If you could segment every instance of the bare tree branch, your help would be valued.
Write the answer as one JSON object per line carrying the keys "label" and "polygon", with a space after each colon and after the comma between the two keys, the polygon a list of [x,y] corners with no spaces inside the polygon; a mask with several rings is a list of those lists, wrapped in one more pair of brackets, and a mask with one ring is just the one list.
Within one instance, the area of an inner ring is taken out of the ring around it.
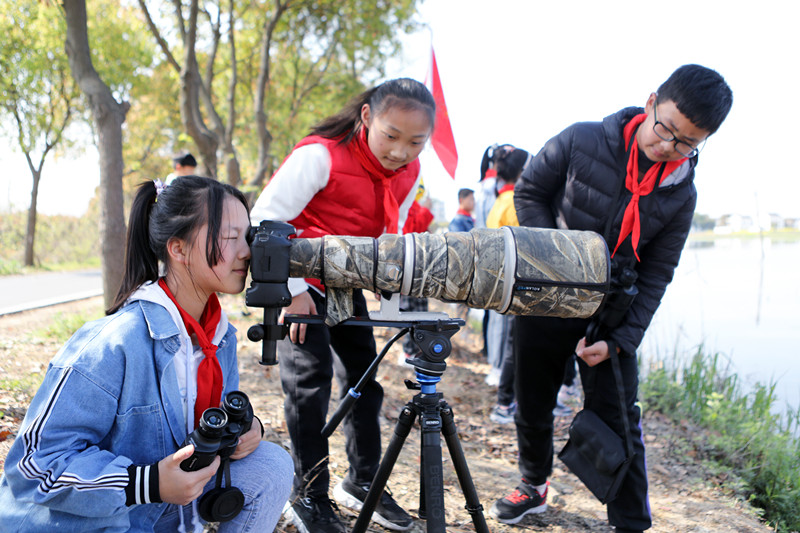
{"label": "bare tree branch", "polygon": [[185,42],[187,34],[182,9],[182,5],[181,0],[173,0],[173,5],[175,9],[175,12],[181,39]]}
{"label": "bare tree branch", "polygon": [[171,52],[166,41],[162,36],[159,30],[155,24],[144,0],[138,0],[141,9],[145,16],[147,24],[157,43],[165,55],[167,60],[177,72],[181,72],[181,67]]}
{"label": "bare tree branch", "polygon": [[275,0],[275,11],[272,17],[266,20],[264,26],[264,35],[261,46],[259,69],[256,87],[256,95],[254,101],[254,115],[259,142],[258,165],[253,183],[259,189],[263,184],[268,168],[268,159],[272,136],[267,127],[268,116],[266,110],[266,100],[267,88],[270,78],[270,49],[275,28],[283,15],[290,7],[291,1]]}

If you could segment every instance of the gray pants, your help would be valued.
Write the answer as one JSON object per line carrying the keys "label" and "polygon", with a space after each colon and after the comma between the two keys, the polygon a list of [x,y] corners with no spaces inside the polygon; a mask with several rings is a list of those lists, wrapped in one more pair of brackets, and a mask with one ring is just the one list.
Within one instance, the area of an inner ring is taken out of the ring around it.
{"label": "gray pants", "polygon": [[[245,458],[230,462],[231,481],[233,486],[241,490],[245,499],[244,507],[234,519],[220,523],[218,532],[262,532],[273,531],[280,518],[283,506],[288,499],[291,491],[293,474],[293,466],[291,456],[280,446],[267,442],[261,442],[256,450]],[[169,505],[154,526],[154,532],[168,532],[173,533],[179,530],[180,522],[179,510],[183,512],[185,531],[192,532],[192,503],[186,506]],[[204,489],[204,494],[216,487],[216,474]]]}

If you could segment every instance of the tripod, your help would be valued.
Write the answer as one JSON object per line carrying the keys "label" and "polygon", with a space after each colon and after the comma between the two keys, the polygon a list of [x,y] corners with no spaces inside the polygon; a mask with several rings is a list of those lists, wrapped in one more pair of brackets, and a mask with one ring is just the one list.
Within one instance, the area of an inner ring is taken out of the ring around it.
{"label": "tripod", "polygon": [[[392,437],[372,483],[352,532],[357,533],[365,532],[401,450],[415,420],[419,419],[421,430],[420,501],[419,516],[427,520],[427,533],[446,533],[442,463],[441,436],[445,439],[473,523],[478,533],[489,533],[481,505],[459,440],[452,410],[436,387],[446,367],[444,360],[449,356],[451,349],[450,337],[457,332],[464,321],[459,319],[429,320],[432,315],[418,314],[414,318],[427,320],[404,321],[402,313],[393,320],[380,320],[348,319],[341,324],[398,327],[404,328],[389,341],[361,378],[356,386],[350,389],[340,405],[322,431],[324,437],[329,437],[360,395],[360,391],[372,377],[391,345],[408,332],[422,353],[407,361],[415,368],[416,382],[406,380],[407,389],[420,391],[402,408]],[[293,316],[286,318],[291,321],[310,322],[309,318]]]}
{"label": "tripod", "polygon": [[420,499],[419,516],[426,520],[428,533],[446,532],[442,465],[441,435],[445,439],[466,503],[466,509],[470,514],[476,530],[481,533],[489,531],[477,493],[458,437],[452,409],[443,398],[442,393],[436,391],[436,385],[441,379],[418,371],[416,375],[419,384],[407,382],[407,387],[421,390],[402,408],[393,434],[352,531],[354,533],[365,531],[405,441],[416,418],[419,417],[421,433]]}

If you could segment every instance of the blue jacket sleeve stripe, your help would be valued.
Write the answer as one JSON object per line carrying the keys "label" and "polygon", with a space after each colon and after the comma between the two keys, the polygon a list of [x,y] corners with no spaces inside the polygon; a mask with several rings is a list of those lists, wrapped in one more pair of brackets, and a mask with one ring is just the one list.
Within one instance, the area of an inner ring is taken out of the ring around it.
{"label": "blue jacket sleeve stripe", "polygon": [[25,478],[39,482],[38,492],[44,494],[70,488],[81,491],[86,490],[117,488],[123,489],[127,486],[129,479],[127,472],[123,474],[109,474],[93,479],[83,479],[73,474],[64,473],[57,479],[53,479],[53,472],[41,469],[33,458],[39,447],[41,433],[72,370],[71,368],[66,368],[54,389],[52,395],[46,403],[46,408],[34,421],[22,436],[25,452],[19,464],[19,470]]}

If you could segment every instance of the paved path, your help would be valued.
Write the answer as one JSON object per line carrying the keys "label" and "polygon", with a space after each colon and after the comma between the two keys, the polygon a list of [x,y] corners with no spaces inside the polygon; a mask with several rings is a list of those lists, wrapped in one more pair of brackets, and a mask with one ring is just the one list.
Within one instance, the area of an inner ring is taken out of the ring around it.
{"label": "paved path", "polygon": [[43,273],[22,275],[0,276],[0,315],[9,314],[31,309],[97,296],[103,294],[101,270],[86,270],[82,271]]}

